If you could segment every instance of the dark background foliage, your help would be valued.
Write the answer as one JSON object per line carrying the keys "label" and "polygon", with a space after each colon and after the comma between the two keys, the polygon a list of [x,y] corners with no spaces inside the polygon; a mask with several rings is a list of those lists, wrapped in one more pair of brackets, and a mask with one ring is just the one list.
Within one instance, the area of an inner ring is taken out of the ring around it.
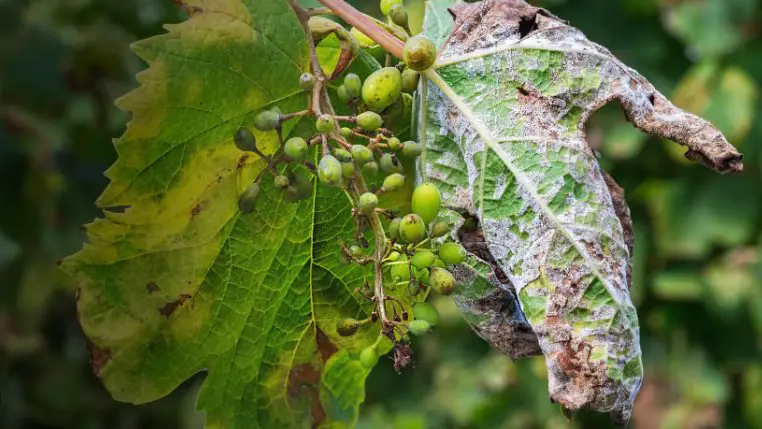
{"label": "dark background foliage", "polygon": [[[738,177],[723,177],[681,160],[681,148],[640,134],[628,125],[616,105],[599,111],[588,126],[590,142],[601,151],[604,165],[626,189],[637,229],[633,290],[641,322],[646,379],[636,406],[634,428],[762,428],[762,170],[762,104],[757,100],[762,83],[762,0],[550,0],[534,2],[552,9],[642,73],[681,106],[714,121],[746,155],[746,171]],[[183,20],[183,13],[169,0],[0,0],[0,428],[198,428],[204,420],[193,408],[200,375],[165,399],[138,407],[113,401],[90,372],[85,341],[77,322],[75,306],[76,285],[55,267],[56,261],[81,247],[80,226],[99,215],[93,203],[107,182],[102,173],[116,158],[109,140],[122,133],[128,117],[113,106],[113,99],[136,86],[134,75],[145,66],[129,51],[129,43],[162,32],[162,23]],[[468,329],[449,300],[436,301],[445,320],[435,333],[417,342],[417,366],[397,376],[386,359],[370,376],[360,428],[564,428],[570,426],[547,398],[545,370],[541,358],[514,363],[498,355]],[[607,417],[582,412],[571,427],[608,428]],[[352,2],[369,13],[378,13],[375,0]],[[412,16],[421,18],[422,1],[407,1]]]}

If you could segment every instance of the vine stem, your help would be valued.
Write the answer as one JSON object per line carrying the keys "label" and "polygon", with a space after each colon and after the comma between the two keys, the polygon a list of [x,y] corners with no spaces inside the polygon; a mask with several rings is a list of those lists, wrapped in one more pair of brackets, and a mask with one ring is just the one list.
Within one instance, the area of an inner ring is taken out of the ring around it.
{"label": "vine stem", "polygon": [[334,14],[353,26],[380,45],[387,51],[399,59],[403,59],[403,42],[379,26],[371,19],[347,3],[343,0],[318,0],[324,5],[330,9]]}

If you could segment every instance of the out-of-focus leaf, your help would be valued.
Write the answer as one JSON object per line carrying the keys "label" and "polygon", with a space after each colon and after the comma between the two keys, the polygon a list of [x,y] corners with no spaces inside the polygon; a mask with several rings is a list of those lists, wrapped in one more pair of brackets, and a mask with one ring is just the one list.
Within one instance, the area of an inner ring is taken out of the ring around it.
{"label": "out-of-focus leaf", "polygon": [[758,263],[758,256],[755,248],[739,248],[726,254],[715,262],[705,271],[704,278],[708,287],[708,306],[716,309],[719,314],[731,318],[738,315],[741,306],[748,302],[753,296],[754,289],[759,287],[755,271]]}
{"label": "out-of-focus leaf", "polygon": [[676,300],[681,301],[688,300],[692,300],[696,301],[701,299],[704,290],[703,283],[701,276],[692,272],[668,271],[657,273],[653,278],[653,289],[655,294],[662,299]]}
{"label": "out-of-focus leaf", "polygon": [[21,250],[19,245],[14,241],[5,235],[0,231],[0,270],[4,268],[8,264],[12,262],[19,254]]}

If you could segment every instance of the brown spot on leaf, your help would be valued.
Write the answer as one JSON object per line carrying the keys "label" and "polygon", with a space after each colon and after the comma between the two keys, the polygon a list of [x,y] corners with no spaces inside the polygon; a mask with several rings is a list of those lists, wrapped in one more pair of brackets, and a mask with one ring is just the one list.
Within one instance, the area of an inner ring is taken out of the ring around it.
{"label": "brown spot on leaf", "polygon": [[152,281],[146,284],[146,288],[149,294],[151,294],[160,290],[160,288],[156,282]]}
{"label": "brown spot on leaf", "polygon": [[249,154],[243,154],[239,159],[236,168],[237,170],[241,170],[245,165],[249,157]]}
{"label": "brown spot on leaf", "polygon": [[89,352],[90,358],[90,363],[94,374],[98,376],[102,368],[110,361],[111,357],[110,350],[97,347],[96,345],[89,341],[88,340],[87,347]]}
{"label": "brown spot on leaf", "polygon": [[312,420],[312,427],[316,428],[326,419],[326,413],[321,404],[319,394],[320,372],[314,368],[309,364],[302,364],[291,369],[289,373],[288,392],[289,398],[293,399],[305,394],[309,397]]}
{"label": "brown spot on leaf", "polygon": [[337,347],[333,344],[330,340],[320,329],[316,328],[316,340],[319,351],[323,362],[327,362],[332,355],[338,351]]}
{"label": "brown spot on leaf", "polygon": [[180,306],[190,299],[192,295],[186,294],[182,294],[176,300],[166,303],[163,307],[159,309],[160,314],[166,317],[168,317]]}
{"label": "brown spot on leaf", "polygon": [[192,219],[196,217],[203,209],[203,204],[201,203],[199,203],[195,206],[194,206],[191,212],[191,217]]}

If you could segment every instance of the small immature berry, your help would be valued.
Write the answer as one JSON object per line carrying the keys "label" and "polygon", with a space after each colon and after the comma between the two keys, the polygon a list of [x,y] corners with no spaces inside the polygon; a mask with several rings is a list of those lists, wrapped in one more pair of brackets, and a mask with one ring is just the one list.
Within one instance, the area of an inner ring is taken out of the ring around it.
{"label": "small immature berry", "polygon": [[385,178],[382,186],[382,190],[386,192],[392,192],[403,187],[405,183],[405,177],[401,174],[397,173],[393,173]]}
{"label": "small immature berry", "polygon": [[342,171],[341,163],[332,155],[325,155],[320,161],[317,168],[318,179],[323,183],[332,186],[336,186],[341,183]]}
{"label": "small immature berry", "polygon": [[394,154],[386,153],[381,156],[380,161],[380,167],[382,171],[389,173],[399,173],[403,171],[403,166],[399,161]]}
{"label": "small immature berry", "polygon": [[406,10],[403,5],[393,5],[390,10],[388,15],[391,19],[393,23],[403,28],[407,28],[408,24],[408,14]]}
{"label": "small immature berry", "polygon": [[351,27],[350,33],[358,42],[362,48],[366,48],[377,45],[375,41],[354,27]]}
{"label": "small immature berry", "polygon": [[417,143],[412,141],[408,141],[403,144],[402,151],[403,155],[410,158],[415,158],[421,155],[422,151],[422,146]]}
{"label": "small immature berry", "polygon": [[428,322],[431,326],[436,326],[440,320],[440,316],[438,310],[432,305],[426,302],[419,302],[414,305],[413,310],[414,320],[424,320]]}
{"label": "small immature berry", "polygon": [[417,244],[425,238],[426,234],[426,227],[422,218],[418,215],[413,213],[405,216],[402,219],[399,230],[400,238],[405,241],[412,244]]}
{"label": "small immature berry", "polygon": [[403,50],[403,56],[405,64],[410,68],[416,71],[423,71],[431,67],[436,60],[436,48],[433,42],[425,36],[421,34],[409,38],[405,44]]}
{"label": "small immature berry", "polygon": [[284,175],[279,175],[274,178],[274,186],[279,189],[285,189],[289,187],[290,186],[290,182],[289,178]]}
{"label": "small immature berry", "polygon": [[443,221],[439,221],[434,224],[431,228],[431,235],[436,238],[441,237],[445,235],[450,232],[450,226],[447,222]]}
{"label": "small immature berry", "polygon": [[311,73],[305,72],[300,77],[299,84],[302,89],[306,91],[312,91],[314,87],[316,82],[315,77]]}
{"label": "small immature berry", "polygon": [[347,318],[339,321],[337,325],[337,333],[341,336],[345,337],[354,335],[358,330],[360,326],[360,322],[355,319],[351,318]]}
{"label": "small immature berry", "polygon": [[364,130],[369,131],[374,131],[381,127],[383,123],[383,119],[378,113],[371,111],[367,111],[362,113],[357,116],[357,125]]}
{"label": "small immature berry", "polygon": [[419,269],[429,268],[433,263],[436,257],[432,251],[426,250],[418,250],[411,259],[412,265]]}
{"label": "small immature berry", "polygon": [[252,151],[256,150],[256,140],[254,136],[248,129],[244,128],[239,128],[236,132],[234,136],[234,142],[236,146],[239,150],[246,151]]}
{"label": "small immature berry", "polygon": [[378,206],[379,202],[378,198],[375,194],[370,192],[366,192],[359,197],[358,204],[358,208],[364,213],[369,214],[373,212]]}
{"label": "small immature berry", "polygon": [[417,88],[419,80],[420,75],[417,71],[407,68],[401,73],[402,85],[402,91],[405,93],[413,93]]}
{"label": "small immature berry", "polygon": [[438,256],[445,264],[450,265],[454,265],[462,263],[466,257],[466,252],[464,248],[460,244],[453,242],[448,242],[441,245],[438,252]]}
{"label": "small immature berry", "polygon": [[260,186],[258,182],[255,182],[248,186],[244,192],[239,198],[238,205],[241,212],[245,214],[251,213],[255,207],[257,198],[260,190]]}
{"label": "small immature berry", "polygon": [[372,369],[378,363],[379,357],[375,347],[371,346],[365,348],[361,351],[359,360],[362,366],[367,369]]}
{"label": "small immature berry", "polygon": [[355,165],[351,162],[343,162],[341,163],[342,169],[342,176],[346,179],[350,179],[354,177],[355,171]]}
{"label": "small immature berry", "polygon": [[292,160],[296,162],[300,162],[304,160],[308,152],[309,148],[306,142],[303,138],[299,137],[292,137],[285,142],[284,149],[284,153]]}
{"label": "small immature berry", "polygon": [[325,114],[321,114],[318,118],[316,122],[316,128],[319,133],[328,133],[334,130],[335,124],[334,119],[331,115]]}
{"label": "small immature berry", "polygon": [[356,245],[352,245],[350,248],[350,252],[353,257],[358,258],[362,256],[364,256],[364,252],[361,247],[360,247]]}
{"label": "small immature berry", "polygon": [[373,153],[367,146],[361,145],[353,145],[350,150],[353,159],[356,163],[360,164],[364,164],[369,162],[373,160]]}
{"label": "small immature berry", "polygon": [[394,5],[401,5],[403,4],[403,0],[380,0],[380,8],[383,15],[385,16],[389,15],[389,14],[391,10]]}
{"label": "small immature berry", "polygon": [[363,174],[365,174],[369,176],[373,176],[377,174],[379,170],[378,164],[374,161],[371,161],[366,163],[362,166],[362,170]]}
{"label": "small immature berry", "polygon": [[443,295],[451,295],[456,286],[456,281],[453,275],[445,269],[437,267],[431,269],[429,281],[433,289],[437,292]]}
{"label": "small immature berry", "polygon": [[344,149],[336,149],[333,154],[340,162],[352,162],[352,156],[350,152]]}
{"label": "small immature berry", "polygon": [[421,282],[427,284],[428,284],[429,278],[430,272],[429,274],[429,269],[419,269],[417,272],[417,279]]}
{"label": "small immature berry", "polygon": [[421,216],[425,223],[431,223],[437,216],[441,208],[441,195],[437,187],[430,183],[425,183],[416,187],[412,195],[411,206],[413,212]]}
{"label": "small immature berry", "polygon": [[393,280],[397,282],[408,281],[410,280],[410,268],[407,262],[407,258],[401,258],[399,262],[405,262],[403,263],[395,263],[395,265],[391,265],[390,274]]}
{"label": "small immature berry", "polygon": [[347,104],[351,101],[351,98],[345,86],[343,85],[342,85],[337,88],[337,95],[339,99],[342,103]]}
{"label": "small immature berry", "polygon": [[357,75],[353,73],[350,73],[345,76],[344,81],[344,86],[346,89],[346,91],[350,98],[356,98],[360,96],[362,87],[362,82],[361,78]]}
{"label": "small immature berry", "polygon": [[368,76],[363,84],[361,93],[363,102],[371,109],[375,111],[380,111],[391,105],[399,99],[402,91],[401,72],[395,67],[385,67],[374,72]]}
{"label": "small immature berry", "polygon": [[390,150],[396,150],[400,148],[401,144],[400,140],[396,137],[392,137],[388,139],[387,144]]}
{"label": "small immature berry", "polygon": [[447,266],[441,259],[437,257],[434,262],[433,266],[445,269],[447,268]]}
{"label": "small immature berry", "polygon": [[428,321],[422,320],[414,320],[409,323],[408,327],[410,332],[414,335],[418,336],[423,335],[427,333],[431,330],[431,326]]}
{"label": "small immature berry", "polygon": [[[389,227],[389,237],[393,240],[397,240],[399,237],[399,228],[401,220],[401,218],[395,218],[390,222]],[[399,256],[399,252],[397,255]]]}
{"label": "small immature berry", "polygon": [[254,125],[258,130],[263,131],[270,131],[276,129],[280,124],[280,114],[274,110],[266,110],[261,112],[255,117],[254,121]]}
{"label": "small immature berry", "polygon": [[347,139],[351,137],[353,133],[352,129],[351,129],[347,127],[342,127],[340,130],[340,135],[341,133],[342,137],[347,138]]}
{"label": "small immature berry", "polygon": [[400,253],[396,251],[392,251],[387,258],[388,260],[393,262],[399,260],[399,259],[401,255]]}

